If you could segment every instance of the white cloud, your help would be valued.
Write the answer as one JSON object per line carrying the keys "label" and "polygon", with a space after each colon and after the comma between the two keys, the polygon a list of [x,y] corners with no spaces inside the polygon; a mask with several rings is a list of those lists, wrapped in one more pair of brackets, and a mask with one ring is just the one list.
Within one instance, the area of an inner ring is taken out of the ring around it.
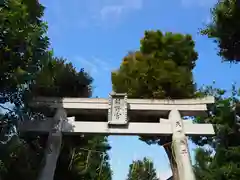
{"label": "white cloud", "polygon": [[124,8],[122,7],[124,6],[116,5],[110,5],[112,6],[107,6],[103,7],[100,11],[101,19],[104,20],[108,17],[113,17],[113,16],[117,17],[115,16],[119,17],[122,13]]}
{"label": "white cloud", "polygon": [[67,32],[67,29],[72,28],[71,24],[74,24],[74,28],[85,28],[89,26],[89,25],[94,26],[107,26],[118,23],[122,19],[130,14],[134,12],[142,9],[144,0],[80,0],[70,0],[66,3],[65,1],[53,0],[50,1],[46,0],[40,0],[43,5],[47,7],[45,13],[45,17],[47,17],[47,21],[55,25],[59,28],[63,29],[64,28]]}
{"label": "white cloud", "polygon": [[75,62],[73,63],[79,64],[81,68],[82,68],[86,69],[84,70],[91,74],[95,74],[98,73],[97,66],[94,62],[92,62],[89,60],[84,59],[84,58],[79,57],[74,59],[77,59],[73,61]]}
{"label": "white cloud", "polygon": [[143,0],[111,0],[113,1],[107,0],[109,1],[102,1],[102,3],[98,4],[99,8],[95,8],[99,10],[96,11],[95,17],[100,17],[101,22],[102,21],[105,21],[111,19],[113,19],[112,20],[120,17],[132,12],[133,11],[141,10],[143,6]]}
{"label": "white cloud", "polygon": [[85,71],[94,76],[98,75],[102,75],[105,71],[105,73],[110,73],[113,68],[111,65],[112,65],[112,62],[106,61],[107,60],[102,60],[94,57],[92,58],[87,59],[79,57],[75,57],[77,58],[74,58],[73,63],[78,66],[85,69]]}
{"label": "white cloud", "polygon": [[200,7],[204,8],[206,7],[208,8],[213,6],[217,1],[218,0],[181,0],[181,4],[185,7],[189,8],[194,7]]}

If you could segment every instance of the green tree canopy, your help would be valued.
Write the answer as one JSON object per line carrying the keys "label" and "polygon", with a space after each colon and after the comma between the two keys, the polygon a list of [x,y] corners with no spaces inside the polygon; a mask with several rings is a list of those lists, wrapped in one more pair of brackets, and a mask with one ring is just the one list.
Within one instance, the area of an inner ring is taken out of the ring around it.
{"label": "green tree canopy", "polygon": [[145,158],[142,160],[133,161],[131,165],[130,163],[128,175],[127,177],[127,180],[158,180],[156,169],[155,170],[153,162],[146,158]]}
{"label": "green tree canopy", "polygon": [[35,81],[35,83],[30,86],[30,90],[31,90],[33,96],[59,97],[90,97],[92,94],[92,89],[91,84],[93,80],[91,76],[88,73],[84,72],[84,69],[80,69],[80,71],[77,71],[75,67],[74,68],[71,62],[67,63],[67,60],[63,58],[59,58],[55,57],[54,58],[50,57],[48,61],[39,74],[37,74]]}
{"label": "green tree canopy", "polygon": [[44,7],[36,0],[29,1],[27,0],[6,0],[2,6],[1,4],[0,15],[0,106],[6,103],[13,103],[14,108],[7,118],[1,119],[1,125],[6,127],[4,133],[7,133],[6,129],[12,130],[10,127],[18,124],[18,120],[22,120],[23,117],[21,112],[23,108],[24,95],[30,84],[33,83],[36,75],[41,69],[42,65],[49,55],[48,49],[49,41],[48,37],[46,35],[47,28],[46,23],[40,19],[43,15]]}
{"label": "green tree canopy", "polygon": [[120,93],[128,93],[128,97],[147,98],[184,98],[193,97],[195,90],[195,85],[193,80],[192,71],[195,65],[198,55],[194,49],[194,42],[190,35],[175,34],[168,32],[164,34],[160,31],[146,31],[144,37],[141,41],[140,50],[129,54],[124,58],[120,67],[118,70],[112,73],[112,78],[113,90]]}
{"label": "green tree canopy", "polygon": [[225,61],[235,62],[239,62],[240,60],[240,20],[239,22],[240,16],[240,4],[239,0],[218,0],[217,4],[214,7],[211,11],[212,13],[212,21],[202,30],[202,34],[206,35],[210,38],[213,38],[214,40],[217,44],[219,48],[219,54],[223,59]]}
{"label": "green tree canopy", "polygon": [[28,84],[34,80],[34,75],[41,70],[41,65],[44,60],[48,55],[47,49],[49,44],[48,36],[46,36],[47,26],[41,19],[44,10],[43,6],[39,4],[37,0],[27,1],[29,0],[5,0],[5,5],[1,7],[0,14],[0,83],[0,97],[1,103],[10,102],[16,99],[13,94],[17,92]]}
{"label": "green tree canopy", "polygon": [[41,69],[42,65],[49,55],[48,49],[49,41],[48,37],[46,35],[47,28],[46,23],[40,19],[43,15],[44,7],[36,0],[29,1],[27,0],[7,0],[1,5],[0,14],[0,105],[2,110],[4,103],[12,103],[14,107],[7,116],[3,116],[0,120],[1,124],[1,137],[10,132],[11,132],[13,125],[17,125],[19,121],[23,119],[22,113],[24,97],[25,92],[29,89],[29,84],[33,83],[36,75]]}

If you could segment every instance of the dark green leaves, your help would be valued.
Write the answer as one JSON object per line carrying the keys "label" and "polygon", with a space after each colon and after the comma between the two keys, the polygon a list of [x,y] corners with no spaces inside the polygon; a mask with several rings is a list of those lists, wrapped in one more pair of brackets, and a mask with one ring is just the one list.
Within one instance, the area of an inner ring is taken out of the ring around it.
{"label": "dark green leaves", "polygon": [[34,80],[34,75],[39,71],[41,67],[41,63],[48,53],[47,54],[48,43],[49,45],[48,39],[45,35],[47,28],[45,23],[40,20],[43,14],[43,7],[35,0],[31,1],[21,0],[8,0],[6,2],[7,6],[3,7],[0,12],[0,83],[0,95],[3,96],[6,91],[11,92],[17,91],[17,89],[23,85],[27,85]]}
{"label": "dark green leaves", "polygon": [[215,124],[215,129],[216,135],[210,138],[208,137],[192,138],[194,142],[201,146],[208,145],[207,147],[211,149],[211,154],[205,149],[198,149],[196,156],[196,163],[194,166],[197,178],[197,179],[202,180],[213,180],[217,179],[224,180],[238,180],[240,176],[240,163],[239,165],[240,157],[240,136],[239,127],[236,114],[239,114],[239,108],[233,108],[239,106],[239,95],[236,93],[237,91],[235,86],[232,87],[232,96],[226,96],[223,90],[210,87],[205,88],[205,94],[212,95],[216,96],[216,102],[210,110],[210,116],[206,119],[198,118],[194,121],[202,123],[211,123]]}
{"label": "dark green leaves", "polygon": [[66,60],[62,58],[54,58],[50,57],[48,61],[46,62],[41,71],[36,77],[35,83],[31,85],[30,89],[32,90],[34,96],[40,96],[71,97],[87,97],[91,96],[91,84],[93,80],[86,72],[85,73],[83,68],[79,71],[76,70],[71,63],[66,63]]}
{"label": "dark green leaves", "polygon": [[218,0],[218,2],[212,10],[211,9],[212,15],[212,21],[206,26],[207,27],[200,32],[205,35],[206,35],[210,38],[213,38],[214,40],[217,44],[219,48],[219,54],[225,62],[226,61],[235,62],[239,62],[240,60],[240,20],[239,22],[240,16],[240,8],[239,1],[237,0]]}

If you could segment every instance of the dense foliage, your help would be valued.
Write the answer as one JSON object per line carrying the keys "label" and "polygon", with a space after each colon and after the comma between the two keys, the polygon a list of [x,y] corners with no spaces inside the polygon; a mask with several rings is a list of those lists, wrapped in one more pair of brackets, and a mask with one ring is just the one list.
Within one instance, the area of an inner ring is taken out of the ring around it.
{"label": "dense foliage", "polygon": [[28,178],[33,180],[37,179],[43,160],[44,149],[47,136],[37,137],[30,137],[22,139],[21,139],[17,136],[13,136],[8,143],[4,144],[0,144],[0,176],[1,180],[12,180],[14,179],[25,180],[27,176]]}
{"label": "dense foliage", "polygon": [[72,97],[90,97],[92,94],[91,84],[93,80],[82,68],[79,72],[73,67],[72,63],[68,63],[67,64],[66,59],[53,57],[55,58],[49,57],[48,61],[39,74],[36,76],[35,83],[31,85],[30,89],[33,93],[34,96],[36,96],[65,97],[63,96]]}
{"label": "dense foliage", "polygon": [[153,162],[146,158],[145,158],[142,160],[133,161],[131,165],[130,163],[129,170],[129,171],[128,175],[127,180],[158,180],[156,169],[155,170]]}
{"label": "dense foliage", "polygon": [[217,44],[219,48],[219,54],[223,59],[225,61],[235,62],[239,62],[240,60],[240,20],[239,22],[240,16],[240,1],[238,0],[218,0],[218,1],[214,8],[211,10],[212,14],[212,21],[202,30],[202,34],[206,35],[210,38],[213,38],[214,40]]}
{"label": "dense foliage", "polygon": [[239,164],[240,156],[240,137],[239,114],[240,116],[239,95],[236,89],[233,85],[232,95],[229,97],[225,95],[226,91],[210,87],[203,89],[204,94],[214,95],[216,98],[216,102],[210,109],[210,114],[209,118],[205,119],[198,118],[195,122],[199,122],[203,123],[206,122],[216,124],[215,130],[216,136],[212,137],[208,137],[192,138],[195,143],[201,146],[208,145],[207,147],[197,149],[196,156],[196,163],[194,166],[197,178],[197,179],[202,180],[213,180],[217,179],[222,180],[235,180],[239,179],[240,175],[240,168]]}
{"label": "dense foliage", "polygon": [[156,31],[146,31],[144,37],[141,41],[140,50],[129,54],[123,58],[122,64],[118,70],[112,73],[113,90],[120,93],[127,92],[129,97],[146,98],[180,98],[193,97],[195,86],[192,74],[192,70],[195,66],[198,55],[194,49],[194,42],[190,35],[175,34],[168,32],[164,34],[160,30]]}
{"label": "dense foliage", "polygon": [[76,137],[64,137],[63,141],[63,145],[60,157],[59,157],[54,179],[59,180],[71,179],[72,180],[93,180],[97,179],[102,180],[112,180],[112,173],[110,168],[109,159],[107,152],[110,148],[107,141],[107,138],[102,136],[84,136],[80,138],[77,135]]}
{"label": "dense foliage", "polygon": [[15,102],[16,97],[18,96],[18,92],[29,84],[33,82],[35,76],[41,69],[43,61],[47,58],[48,54],[47,50],[49,43],[48,38],[46,35],[47,28],[46,23],[39,19],[42,17],[44,9],[36,0],[31,1],[25,0],[5,0],[5,5],[1,7],[0,14],[0,83],[0,97],[1,103],[9,102]]}

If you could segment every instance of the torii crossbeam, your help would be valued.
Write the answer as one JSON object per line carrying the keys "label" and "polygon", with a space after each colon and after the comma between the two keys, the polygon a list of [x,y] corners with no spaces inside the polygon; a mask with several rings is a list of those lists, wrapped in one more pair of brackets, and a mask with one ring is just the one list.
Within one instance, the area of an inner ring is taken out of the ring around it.
{"label": "torii crossbeam", "polygon": [[[195,180],[188,150],[186,135],[190,136],[197,135],[214,135],[213,124],[193,124],[191,121],[182,119],[183,116],[193,116],[204,115],[207,110],[207,104],[211,104],[215,102],[213,97],[207,97],[199,99],[164,100],[136,99],[127,99],[126,94],[111,94],[109,99],[93,98],[48,98],[40,97],[35,99],[30,105],[34,107],[45,106],[49,108],[57,109],[55,117],[50,117],[43,121],[36,121],[26,122],[20,127],[20,131],[24,132],[29,131],[40,133],[45,132],[49,133],[49,145],[52,149],[51,153],[46,154],[46,165],[41,174],[40,180],[52,180],[54,175],[57,160],[61,144],[61,137],[62,133],[67,135],[92,134],[125,135],[157,135],[161,136],[166,135],[172,135],[173,139],[174,150],[176,158],[180,180]],[[159,117],[168,117],[168,119],[163,119]],[[75,120],[74,116],[79,117]]]}

